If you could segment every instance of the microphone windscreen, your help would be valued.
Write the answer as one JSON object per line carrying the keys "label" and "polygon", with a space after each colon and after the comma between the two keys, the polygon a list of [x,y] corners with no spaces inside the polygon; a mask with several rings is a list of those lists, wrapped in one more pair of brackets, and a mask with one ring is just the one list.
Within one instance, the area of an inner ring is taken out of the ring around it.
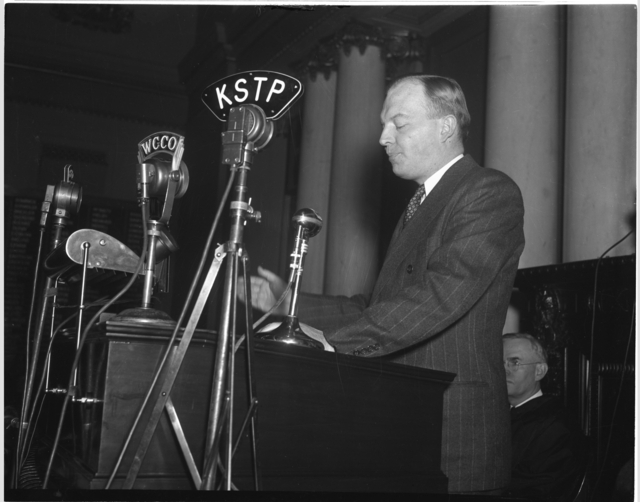
{"label": "microphone windscreen", "polygon": [[247,117],[244,126],[244,130],[247,135],[248,136],[252,136],[252,133],[254,128],[256,124],[256,117],[255,112],[252,108],[248,107],[247,108]]}

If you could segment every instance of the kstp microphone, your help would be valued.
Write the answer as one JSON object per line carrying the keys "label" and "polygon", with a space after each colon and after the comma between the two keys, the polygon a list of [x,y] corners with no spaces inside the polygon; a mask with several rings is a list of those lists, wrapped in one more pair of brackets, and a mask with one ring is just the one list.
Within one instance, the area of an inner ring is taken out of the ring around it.
{"label": "kstp microphone", "polygon": [[242,127],[246,135],[246,142],[252,142],[256,151],[266,146],[273,136],[274,128],[273,122],[267,119],[265,113],[259,106],[252,104],[240,106],[238,110],[242,115],[244,111]]}
{"label": "kstp microphone", "polygon": [[281,117],[303,93],[303,87],[300,81],[290,76],[276,72],[254,70],[228,76],[208,86],[202,93],[202,101],[218,120],[228,123],[222,137],[223,150],[222,155],[222,164],[233,165],[251,162],[252,154],[265,147],[272,137],[274,129],[273,122]]}
{"label": "kstp microphone", "polygon": [[[226,131],[222,133],[222,142],[223,148],[222,155],[223,163],[230,165],[239,164],[252,158],[253,153],[265,147],[273,136],[274,130],[273,122],[267,119],[265,113],[259,106],[250,104],[230,108]],[[249,157],[245,160],[245,155]]]}

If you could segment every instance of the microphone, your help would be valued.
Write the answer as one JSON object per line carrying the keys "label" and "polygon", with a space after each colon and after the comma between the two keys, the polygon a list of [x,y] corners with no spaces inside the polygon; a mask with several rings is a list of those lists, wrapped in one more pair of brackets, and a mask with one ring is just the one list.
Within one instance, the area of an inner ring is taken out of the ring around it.
{"label": "microphone", "polygon": [[274,130],[274,125],[272,121],[267,120],[266,116],[262,108],[252,104],[247,104],[239,108],[246,108],[246,113],[244,122],[242,128],[246,135],[247,142],[253,142],[256,151],[266,146],[273,136]]}
{"label": "microphone", "polygon": [[293,283],[289,312],[280,326],[272,331],[255,335],[262,339],[277,341],[295,345],[316,348],[324,350],[323,344],[311,338],[302,331],[296,314],[298,294],[302,276],[304,260],[308,249],[308,240],[319,233],[323,223],[322,219],[313,209],[303,208],[296,212],[292,219],[293,225],[297,230],[293,251],[291,255],[289,283]]}
{"label": "microphone", "polygon": [[307,208],[303,208],[296,212],[292,219],[294,228],[297,228],[297,234],[294,243],[294,249],[291,255],[290,269],[291,269],[289,281],[295,280],[290,307],[290,315],[295,315],[297,295],[302,276],[304,259],[308,250],[308,242],[310,238],[318,234],[322,228],[323,223],[322,219],[313,209]]}
{"label": "microphone", "polygon": [[265,113],[259,106],[251,104],[244,104],[230,109],[226,131],[222,133],[222,155],[223,163],[232,165],[252,162],[253,154],[266,146],[272,138],[274,133],[274,123],[267,119]]}
{"label": "microphone", "polygon": [[79,212],[82,201],[82,187],[70,180],[73,179],[73,172],[70,164],[64,167],[64,179],[56,185],[53,198],[54,216],[61,219],[68,219]]}
{"label": "microphone", "polygon": [[[185,195],[189,185],[189,171],[183,159],[185,137],[169,131],[161,131],[150,135],[138,143],[138,163],[136,167],[136,178],[138,190],[138,201],[143,210],[143,217],[147,224],[147,232],[148,238],[146,260],[144,267],[144,281],[141,307],[128,309],[118,314],[116,319],[135,322],[156,323],[163,325],[173,325],[176,323],[166,313],[152,308],[152,295],[155,286],[159,286],[161,290],[167,291],[169,260],[171,254],[178,250],[177,243],[169,230],[169,222],[175,201]],[[160,211],[151,211],[150,202],[161,207]]]}

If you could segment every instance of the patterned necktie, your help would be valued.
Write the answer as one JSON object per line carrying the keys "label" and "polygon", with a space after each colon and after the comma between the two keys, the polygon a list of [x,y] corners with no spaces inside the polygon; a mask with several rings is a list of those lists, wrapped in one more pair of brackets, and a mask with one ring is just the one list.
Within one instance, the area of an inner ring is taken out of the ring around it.
{"label": "patterned necktie", "polygon": [[424,184],[420,184],[420,185],[416,192],[410,201],[405,212],[403,223],[403,229],[408,222],[413,216],[417,210],[420,205],[422,198],[425,194],[425,189]]}

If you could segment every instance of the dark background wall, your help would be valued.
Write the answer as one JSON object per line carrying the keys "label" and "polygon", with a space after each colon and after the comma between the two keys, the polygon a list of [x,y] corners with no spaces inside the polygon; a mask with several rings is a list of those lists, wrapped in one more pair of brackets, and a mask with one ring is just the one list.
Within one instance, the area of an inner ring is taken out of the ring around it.
{"label": "dark background wall", "polygon": [[[465,90],[473,119],[468,151],[482,162],[488,7],[396,7],[302,7],[297,9],[260,6],[9,4],[5,7],[5,120],[4,124],[5,228],[5,373],[17,389],[24,358],[27,322],[37,246],[39,210],[47,186],[62,181],[64,165],[71,164],[75,182],[84,188],[84,203],[66,233],[85,227],[104,231],[140,252],[141,237],[136,196],[135,166],[138,141],[155,132],[166,130],[186,136],[184,159],[190,172],[190,188],[174,209],[170,228],[181,249],[172,257],[171,292],[155,295],[155,306],[178,318],[229,172],[219,161],[221,125],[199,99],[204,87],[227,75],[252,69],[278,71],[305,79],[295,67],[321,41],[353,19],[396,33],[414,32],[426,39],[429,48],[423,60],[424,70],[458,79]],[[262,224],[249,224],[244,237],[253,263],[285,275],[291,246],[290,219],[296,208],[296,182],[303,109],[301,100],[276,124],[276,138],[257,156],[249,181],[253,206],[264,214]],[[393,176],[389,168],[383,176],[380,247],[384,254],[391,232],[410,195],[411,187]],[[216,328],[217,298],[214,294],[200,324]],[[225,210],[216,242],[226,241]]]}

